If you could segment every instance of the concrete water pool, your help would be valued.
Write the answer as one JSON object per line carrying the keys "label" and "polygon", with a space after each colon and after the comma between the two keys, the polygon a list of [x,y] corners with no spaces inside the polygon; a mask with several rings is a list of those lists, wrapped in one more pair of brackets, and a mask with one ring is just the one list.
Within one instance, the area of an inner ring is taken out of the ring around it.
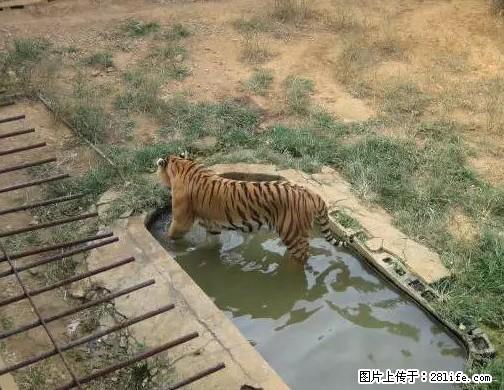
{"label": "concrete water pool", "polygon": [[[463,370],[466,356],[466,350],[445,331],[443,327],[428,316],[416,305],[379,277],[360,258],[332,246],[315,234],[310,244],[310,259],[305,267],[290,263],[283,256],[284,248],[275,234],[266,232],[251,234],[225,232],[218,236],[207,235],[204,229],[196,226],[182,239],[174,242],[167,240],[165,230],[170,218],[169,210],[157,214],[148,227],[153,235],[215,303],[231,320],[292,389],[354,389],[364,387],[357,383],[358,368],[374,369]],[[417,382],[414,388],[451,389],[455,385],[443,384],[430,385]]]}

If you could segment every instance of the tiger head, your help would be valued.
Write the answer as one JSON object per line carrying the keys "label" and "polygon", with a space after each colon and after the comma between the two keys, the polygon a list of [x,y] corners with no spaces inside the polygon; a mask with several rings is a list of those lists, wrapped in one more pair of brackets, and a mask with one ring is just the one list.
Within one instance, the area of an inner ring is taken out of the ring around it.
{"label": "tiger head", "polygon": [[160,158],[156,161],[157,169],[157,174],[163,184],[165,184],[169,188],[171,188],[171,180],[177,173],[184,162],[192,161],[185,156],[187,156],[187,152],[179,155],[170,155],[165,158]]}

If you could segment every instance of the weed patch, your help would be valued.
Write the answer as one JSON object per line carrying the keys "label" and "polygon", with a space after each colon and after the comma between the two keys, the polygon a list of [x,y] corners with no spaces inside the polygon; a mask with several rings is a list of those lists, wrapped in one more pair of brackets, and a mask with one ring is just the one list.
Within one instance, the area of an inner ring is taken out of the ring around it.
{"label": "weed patch", "polygon": [[274,0],[272,14],[273,18],[283,23],[287,23],[300,24],[304,23],[313,13],[309,6],[309,2],[305,0]]}
{"label": "weed patch", "polygon": [[261,69],[256,71],[255,71],[253,75],[245,82],[245,87],[252,92],[259,95],[263,96],[267,94],[270,88],[273,81],[273,73],[269,70]]}
{"label": "weed patch", "polygon": [[156,22],[146,22],[131,18],[133,19],[129,19],[121,25],[121,30],[129,36],[132,37],[143,37],[148,35],[159,30],[161,26]]}
{"label": "weed patch", "polygon": [[253,32],[243,34],[242,48],[241,51],[241,60],[247,63],[252,64],[259,64],[263,63],[267,61],[272,57],[272,53],[270,51],[262,41],[258,34]]}
{"label": "weed patch", "polygon": [[24,39],[18,39],[14,41],[14,46],[6,54],[4,61],[7,66],[19,66],[28,63],[37,63],[46,55],[50,46],[49,42],[43,39],[29,38]]}
{"label": "weed patch", "polygon": [[487,130],[493,131],[504,132],[504,78],[494,78],[486,82],[486,92],[485,96],[484,107],[487,119]]}
{"label": "weed patch", "polygon": [[87,65],[95,66],[99,66],[105,68],[112,67],[113,65],[112,54],[108,52],[99,52],[94,54],[93,54],[86,58],[85,57],[84,63]]}
{"label": "weed patch", "polygon": [[252,33],[266,32],[270,30],[270,26],[264,19],[257,16],[255,16],[248,19],[243,17],[235,20],[232,23],[233,27],[239,32],[243,34]]}
{"label": "weed patch", "polygon": [[385,60],[396,59],[402,59],[404,52],[400,38],[392,32],[387,31],[368,33],[359,31],[350,35],[337,59],[335,69],[337,80],[351,87],[360,81],[369,69]]}
{"label": "weed patch", "polygon": [[417,86],[409,82],[398,81],[384,87],[383,98],[383,110],[392,118],[396,118],[400,120],[421,116],[431,101],[429,97],[422,92]]}
{"label": "weed patch", "polygon": [[176,23],[167,30],[164,34],[165,38],[169,39],[170,40],[178,40],[180,39],[189,37],[191,34],[190,30],[183,25],[184,24]]}
{"label": "weed patch", "polygon": [[492,14],[497,15],[503,15],[504,13],[504,0],[490,0],[490,10]]}
{"label": "weed patch", "polygon": [[314,85],[313,81],[295,76],[289,76],[284,82],[284,86],[286,98],[286,103],[288,108],[290,112],[303,115],[308,113],[310,106],[310,102],[309,95],[314,91]]}

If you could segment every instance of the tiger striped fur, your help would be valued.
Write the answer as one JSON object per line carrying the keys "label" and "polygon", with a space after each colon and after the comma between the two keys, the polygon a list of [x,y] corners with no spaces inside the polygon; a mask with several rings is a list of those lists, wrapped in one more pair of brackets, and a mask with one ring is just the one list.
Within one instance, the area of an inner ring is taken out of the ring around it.
{"label": "tiger striped fur", "polygon": [[286,246],[290,259],[303,263],[308,259],[309,236],[314,220],[319,224],[323,235],[327,241],[334,245],[346,245],[346,241],[341,241],[334,237],[330,228],[327,206],[320,196],[301,186],[284,181],[274,181],[260,182],[233,180],[222,177],[198,162],[178,156],[170,156],[164,159],[160,158],[157,162],[157,173],[162,183],[172,189],[172,221],[167,234],[171,238],[179,238],[189,231],[196,220],[210,233],[218,234],[224,229],[252,232],[264,226],[270,229],[275,229]]}

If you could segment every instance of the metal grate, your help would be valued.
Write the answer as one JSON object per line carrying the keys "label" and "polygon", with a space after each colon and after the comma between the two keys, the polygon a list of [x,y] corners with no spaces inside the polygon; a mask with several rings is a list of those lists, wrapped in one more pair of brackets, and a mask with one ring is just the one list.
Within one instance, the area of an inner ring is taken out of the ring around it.
{"label": "metal grate", "polygon": [[[40,230],[73,222],[98,217],[97,213],[87,213],[31,226],[25,226],[20,228],[0,231],[0,263],[8,263],[9,269],[0,273],[0,279],[13,274],[17,283],[22,288],[22,293],[0,300],[0,307],[27,299],[38,319],[17,328],[0,333],[0,340],[41,326],[49,338],[53,348],[47,351],[6,367],[0,368],[0,376],[58,355],[71,378],[70,382],[60,386],[58,389],[82,388],[84,384],[131,365],[198,337],[198,332],[193,332],[147,351],[136,355],[125,361],[116,363],[83,377],[78,377],[64,356],[64,352],[140,322],[167,312],[174,308],[174,304],[168,304],[139,316],[122,321],[111,327],[80,338],[66,344],[61,344],[56,341],[47,324],[62,318],[113,300],[118,297],[147,288],[155,283],[153,279],[142,282],[116,292],[111,292],[101,298],[89,301],[79,306],[54,314],[43,316],[34,302],[33,297],[80,280],[117,268],[135,261],[134,257],[120,259],[108,265],[61,280],[53,284],[36,289],[28,289],[19,274],[30,269],[61,260],[70,256],[114,243],[120,240],[111,233],[104,233],[52,245],[28,249],[18,253],[9,253],[1,240],[23,233]],[[85,194],[79,193],[0,210],[0,216],[62,203],[81,198]],[[31,181],[16,183],[0,189],[0,195],[13,191],[61,180],[70,177],[66,174],[59,174]],[[224,363],[220,363],[179,382],[169,386],[168,389],[178,389],[224,368]],[[56,161],[56,158],[48,158],[0,168],[0,175],[30,167],[43,165]],[[10,148],[0,145],[0,156],[11,155],[25,151],[47,147],[45,141],[15,148]],[[0,140],[36,132],[33,127],[21,130],[9,131],[0,130]],[[39,260],[17,266],[14,261],[34,255],[41,255],[55,250],[61,250],[61,253],[47,256]],[[9,124],[25,119],[25,114],[0,118],[0,124]]]}

